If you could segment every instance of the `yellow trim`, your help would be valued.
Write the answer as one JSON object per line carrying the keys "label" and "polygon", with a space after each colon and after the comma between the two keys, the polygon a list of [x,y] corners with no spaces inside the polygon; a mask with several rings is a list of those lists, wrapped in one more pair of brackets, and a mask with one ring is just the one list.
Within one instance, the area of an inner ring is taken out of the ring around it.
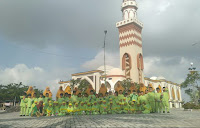
{"label": "yellow trim", "polygon": [[88,74],[99,72],[105,72],[101,70],[92,70],[94,71],[89,71],[80,73],[72,74],[72,76],[76,76]]}
{"label": "yellow trim", "polygon": [[61,81],[57,83],[60,83],[58,84],[70,83],[70,81]]}

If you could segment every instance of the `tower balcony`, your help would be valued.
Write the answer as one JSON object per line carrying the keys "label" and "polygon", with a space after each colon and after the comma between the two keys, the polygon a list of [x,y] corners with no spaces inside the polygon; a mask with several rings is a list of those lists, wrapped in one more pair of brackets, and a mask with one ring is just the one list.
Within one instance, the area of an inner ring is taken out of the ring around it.
{"label": "tower balcony", "polygon": [[116,23],[116,27],[118,28],[127,24],[134,23],[140,27],[143,28],[143,23],[139,21],[139,20],[135,18],[130,18],[132,19],[127,19]]}
{"label": "tower balcony", "polygon": [[124,8],[129,7],[134,7],[137,11],[138,7],[136,1],[133,1],[125,0],[122,4],[121,8],[122,12]]}

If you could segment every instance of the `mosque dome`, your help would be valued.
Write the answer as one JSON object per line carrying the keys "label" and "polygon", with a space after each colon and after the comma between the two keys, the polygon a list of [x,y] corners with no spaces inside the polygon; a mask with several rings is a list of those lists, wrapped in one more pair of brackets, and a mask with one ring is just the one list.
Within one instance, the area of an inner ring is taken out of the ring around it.
{"label": "mosque dome", "polygon": [[157,78],[158,77],[154,76],[149,79],[153,80],[157,80]]}
{"label": "mosque dome", "polygon": [[162,76],[160,76],[156,78],[158,79],[156,80],[164,80],[166,79]]}
{"label": "mosque dome", "polygon": [[123,71],[119,68],[114,68],[110,70],[107,75],[110,76],[117,75],[120,76],[118,75],[123,76],[125,75]]}

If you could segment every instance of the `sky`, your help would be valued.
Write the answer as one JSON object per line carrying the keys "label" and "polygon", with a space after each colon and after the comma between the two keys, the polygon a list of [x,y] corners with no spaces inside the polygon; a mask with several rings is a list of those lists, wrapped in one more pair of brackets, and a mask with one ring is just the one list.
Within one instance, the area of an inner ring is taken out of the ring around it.
{"label": "sky", "polygon": [[[106,42],[106,64],[119,68],[119,43],[118,30],[115,25],[117,22],[122,20],[122,12],[120,11],[122,0],[73,0],[36,0],[32,1],[22,0],[0,0],[0,84],[16,83],[21,82],[27,85],[32,85],[44,90],[46,86],[50,86],[51,89],[55,94],[59,86],[58,84],[59,80],[69,80],[72,73],[94,70],[103,64],[103,46],[104,30],[108,31]],[[200,0],[137,0],[138,6],[138,18],[144,25],[142,33],[143,44],[144,64],[145,67],[144,72],[146,77],[157,76],[162,76],[171,81],[178,83],[183,82],[186,77],[191,62],[193,62],[195,67],[200,70],[200,39],[199,35],[200,31]]]}

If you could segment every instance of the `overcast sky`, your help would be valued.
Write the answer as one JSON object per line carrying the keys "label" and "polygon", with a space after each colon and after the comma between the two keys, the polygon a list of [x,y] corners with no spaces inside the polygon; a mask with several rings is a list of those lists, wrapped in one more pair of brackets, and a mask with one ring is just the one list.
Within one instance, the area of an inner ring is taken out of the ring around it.
{"label": "overcast sky", "polygon": [[[61,79],[66,80],[70,80],[70,74],[73,73],[96,69],[103,64],[103,44],[104,30],[108,30],[106,52],[107,50],[107,64],[115,67],[119,67],[119,46],[118,31],[115,26],[116,22],[122,20],[122,15],[120,8],[122,0],[61,0],[57,1],[53,0],[34,0],[30,1],[24,0],[0,0],[0,83],[4,84],[12,82],[22,82],[29,85],[34,85],[42,89],[49,85],[56,92],[58,88],[57,82]],[[145,24],[142,32],[143,38],[143,48],[145,68],[145,76],[149,77],[154,76],[162,76],[174,82],[181,83],[185,79],[190,62],[194,62],[194,65],[200,70],[200,1],[199,0],[137,0],[139,8],[138,11],[138,19]],[[193,43],[197,45],[192,46]]]}

